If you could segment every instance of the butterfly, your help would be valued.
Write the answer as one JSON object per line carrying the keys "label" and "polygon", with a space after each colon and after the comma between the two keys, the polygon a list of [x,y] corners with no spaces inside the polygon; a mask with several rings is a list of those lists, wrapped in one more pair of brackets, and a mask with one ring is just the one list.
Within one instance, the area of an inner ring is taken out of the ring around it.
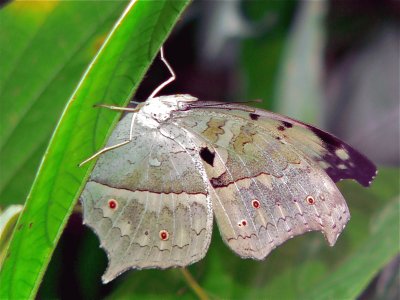
{"label": "butterfly", "polygon": [[350,218],[348,207],[335,182],[344,179],[354,179],[364,186],[368,186],[376,174],[376,167],[364,156],[336,137],[319,129],[293,119],[260,109],[232,103],[200,101],[191,95],[171,95],[152,97],[124,116],[117,125],[106,146],[107,151],[102,152],[80,197],[84,212],[84,222],[96,232],[108,256],[109,265],[102,279],[105,284],[128,269],[184,267],[202,259],[209,248],[214,217],[225,244],[241,257],[262,260],[275,248],[289,239],[309,231],[321,231],[332,247]]}

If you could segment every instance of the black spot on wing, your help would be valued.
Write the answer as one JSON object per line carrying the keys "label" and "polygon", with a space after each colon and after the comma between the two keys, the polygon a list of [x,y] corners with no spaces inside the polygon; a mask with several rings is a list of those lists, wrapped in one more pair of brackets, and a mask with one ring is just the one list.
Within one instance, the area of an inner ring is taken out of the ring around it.
{"label": "black spot on wing", "polygon": [[316,135],[327,145],[329,151],[330,150],[335,150],[341,147],[342,143],[342,141],[330,134],[326,132],[312,126],[308,125],[307,125],[312,132]]}
{"label": "black spot on wing", "polygon": [[255,113],[250,113],[249,115],[252,120],[258,120],[260,116],[261,115],[259,115]]}
{"label": "black spot on wing", "polygon": [[205,161],[208,164],[212,166],[213,166],[215,155],[216,154],[212,152],[206,147],[202,147],[200,151],[200,156],[204,162]]}
{"label": "black spot on wing", "polygon": [[290,123],[286,121],[282,121],[282,123],[286,128],[290,128],[293,127],[293,124]]}
{"label": "black spot on wing", "polygon": [[211,178],[210,181],[211,184],[214,188],[225,187],[229,185],[229,178],[226,172],[225,172],[218,177],[216,178]]}
{"label": "black spot on wing", "polygon": [[[338,138],[330,134],[312,126],[308,126],[310,130],[320,138],[324,143],[326,149],[329,151],[322,157],[324,161],[328,163],[329,167],[325,170],[332,179],[333,181],[337,182],[343,179],[354,179],[364,186],[369,186],[377,173],[376,167],[370,160],[353,148]],[[346,159],[342,159],[337,155],[336,151],[342,149],[350,156]]]}

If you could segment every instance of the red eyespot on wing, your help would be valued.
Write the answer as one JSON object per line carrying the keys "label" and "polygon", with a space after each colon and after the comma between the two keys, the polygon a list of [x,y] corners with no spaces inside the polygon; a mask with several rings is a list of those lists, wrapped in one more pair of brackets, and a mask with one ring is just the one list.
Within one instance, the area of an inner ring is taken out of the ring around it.
{"label": "red eyespot on wing", "polygon": [[108,202],[108,204],[109,208],[114,210],[115,209],[118,207],[118,202],[114,199],[110,199]]}
{"label": "red eyespot on wing", "polygon": [[168,231],[164,230],[161,230],[159,234],[160,238],[160,239],[165,241],[168,240],[169,236],[169,235]]}
{"label": "red eyespot on wing", "polygon": [[247,225],[247,221],[245,220],[241,220],[238,224],[239,227],[244,226],[246,226]]}
{"label": "red eyespot on wing", "polygon": [[315,204],[315,200],[312,196],[308,196],[306,199],[307,203],[311,205]]}
{"label": "red eyespot on wing", "polygon": [[256,209],[258,209],[260,206],[260,202],[259,201],[255,199],[256,200],[252,200],[252,206]]}

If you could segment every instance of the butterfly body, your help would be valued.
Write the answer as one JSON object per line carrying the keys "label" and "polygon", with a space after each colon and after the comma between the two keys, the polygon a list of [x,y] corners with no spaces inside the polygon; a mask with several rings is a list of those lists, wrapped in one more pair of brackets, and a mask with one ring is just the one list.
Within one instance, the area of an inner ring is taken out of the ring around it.
{"label": "butterfly body", "polygon": [[[128,143],[101,155],[81,196],[84,209],[84,221],[95,230],[110,260],[103,282],[108,282],[127,269],[162,268],[186,266],[203,258],[209,248],[214,216],[224,241],[232,250],[243,258],[264,259],[270,251],[290,238],[308,231],[322,231],[330,245],[334,244],[350,217],[346,203],[334,182],[346,178],[353,178],[365,185],[369,184],[376,172],[375,166],[352,148],[333,136],[306,124],[262,110],[236,104],[200,101],[189,95],[175,95],[153,98],[143,103],[134,118],[132,129],[132,140]],[[130,134],[132,113],[128,113],[120,121],[107,143],[107,147],[123,142]]]}

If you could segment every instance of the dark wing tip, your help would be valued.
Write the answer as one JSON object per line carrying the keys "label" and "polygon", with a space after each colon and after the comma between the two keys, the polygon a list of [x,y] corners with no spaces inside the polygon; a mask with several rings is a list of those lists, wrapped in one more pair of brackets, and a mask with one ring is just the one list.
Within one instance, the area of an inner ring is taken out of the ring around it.
{"label": "dark wing tip", "polygon": [[[322,167],[335,183],[343,179],[353,179],[365,186],[369,186],[377,174],[377,168],[370,160],[353,148],[338,138],[322,130],[297,120],[260,109],[256,109],[238,104],[219,102],[214,102],[198,101],[189,104],[181,110],[186,110],[200,108],[206,108],[234,110],[236,109],[242,111],[249,112],[249,118],[254,121],[258,120],[260,116],[277,120],[282,121],[282,129],[291,128],[293,124],[307,129],[314,133],[319,139],[323,141],[326,152],[321,154],[320,160],[325,162],[328,167]],[[340,150],[344,150],[344,153],[348,156],[345,160],[340,155]]]}
{"label": "dark wing tip", "polygon": [[[370,185],[377,174],[377,169],[373,162],[372,162],[362,154],[338,138],[320,129],[309,126],[310,130],[320,138],[325,144],[327,151],[323,158],[324,161],[328,163],[329,166],[326,170],[327,174],[336,182],[337,182],[343,179],[354,179],[362,185],[366,187]],[[343,153],[339,151],[344,150]]]}

